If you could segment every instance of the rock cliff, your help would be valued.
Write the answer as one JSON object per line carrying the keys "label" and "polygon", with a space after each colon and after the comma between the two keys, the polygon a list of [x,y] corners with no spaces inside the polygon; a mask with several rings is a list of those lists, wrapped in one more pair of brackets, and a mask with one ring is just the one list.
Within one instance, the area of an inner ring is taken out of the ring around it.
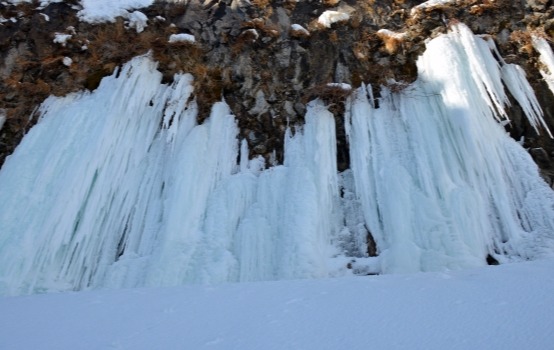
{"label": "rock cliff", "polygon": [[[554,97],[540,73],[541,64],[531,42],[532,35],[547,39],[551,45],[554,38],[554,8],[551,0],[481,0],[434,1],[400,0],[320,0],[229,0],[156,2],[151,6],[106,23],[87,23],[79,19],[80,1],[70,0],[41,6],[39,1],[15,4],[0,2],[0,121],[4,122],[0,134],[0,165],[15,148],[25,133],[36,121],[35,109],[49,94],[62,95],[83,89],[94,90],[102,79],[134,56],[151,52],[168,83],[177,72],[190,72],[195,78],[195,97],[200,107],[199,122],[206,118],[213,103],[224,98],[238,119],[241,135],[248,142],[251,156],[261,155],[270,162],[282,161],[285,127],[302,124],[307,102],[317,97],[324,100],[336,117],[337,132],[338,168],[343,170],[349,167],[348,147],[344,131],[342,112],[351,89],[370,82],[377,100],[382,85],[399,92],[417,78],[415,61],[424,50],[426,40],[446,32],[452,23],[463,22],[475,33],[493,38],[500,54],[507,63],[515,63],[523,67],[541,105],[548,125],[554,128]],[[554,180],[554,142],[544,131],[539,134],[530,126],[514,98],[508,112],[512,121],[505,127],[515,139],[522,140],[550,183]]]}

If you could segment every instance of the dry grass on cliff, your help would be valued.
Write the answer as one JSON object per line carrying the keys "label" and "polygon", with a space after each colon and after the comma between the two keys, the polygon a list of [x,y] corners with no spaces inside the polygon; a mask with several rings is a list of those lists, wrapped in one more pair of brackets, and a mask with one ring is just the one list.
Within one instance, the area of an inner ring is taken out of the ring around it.
{"label": "dry grass on cliff", "polygon": [[[222,76],[218,69],[207,69],[203,63],[204,51],[200,45],[189,43],[168,43],[169,35],[175,33],[176,28],[162,23],[152,23],[140,34],[131,29],[126,28],[124,20],[119,18],[115,22],[89,26],[76,32],[66,33],[73,35],[62,45],[53,42],[53,32],[47,31],[38,32],[42,37],[33,37],[33,42],[37,42],[45,49],[37,50],[30,46],[16,57],[13,67],[6,78],[0,81],[0,108],[6,110],[7,119],[3,129],[9,143],[17,144],[14,140],[19,138],[35,123],[29,117],[35,107],[43,101],[49,94],[63,95],[86,88],[90,90],[96,89],[104,77],[112,74],[115,68],[125,63],[133,57],[151,52],[158,63],[166,82],[172,81],[174,73],[187,72],[195,74],[197,91],[207,91],[206,96],[210,101],[221,98]],[[13,150],[0,148],[0,162]],[[70,57],[74,62],[68,67],[63,64],[64,57]],[[24,4],[16,9],[26,9],[28,5]],[[58,31],[64,33],[64,28]]]}
{"label": "dry grass on cliff", "polygon": [[511,33],[509,38],[511,42],[515,43],[518,47],[518,51],[521,53],[524,53],[529,56],[533,55],[534,51],[531,33],[527,31],[517,30]]}
{"label": "dry grass on cliff", "polygon": [[273,8],[271,4],[272,0],[251,0],[252,5],[263,14],[264,17],[270,17],[273,13]]}
{"label": "dry grass on cliff", "polygon": [[352,95],[352,89],[342,87],[342,86],[331,84],[319,84],[310,88],[305,91],[302,97],[303,104],[307,104],[309,101],[320,98],[327,106],[339,105],[343,105],[346,101],[348,97]]}

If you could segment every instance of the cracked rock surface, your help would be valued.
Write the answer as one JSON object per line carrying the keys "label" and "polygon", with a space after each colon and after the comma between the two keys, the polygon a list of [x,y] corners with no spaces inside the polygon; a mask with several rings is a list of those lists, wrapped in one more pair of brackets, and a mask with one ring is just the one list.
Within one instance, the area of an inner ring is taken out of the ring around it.
{"label": "cracked rock surface", "polygon": [[[316,97],[324,99],[336,117],[339,171],[349,167],[348,152],[342,117],[346,94],[335,88],[329,88],[329,83],[345,83],[355,88],[364,83],[371,83],[377,96],[381,85],[407,84],[418,78],[415,61],[424,50],[426,40],[446,32],[450,23],[458,21],[466,23],[474,33],[494,38],[501,55],[507,62],[522,65],[533,87],[549,125],[554,128],[554,97],[540,75],[538,56],[530,44],[531,33],[541,35],[552,43],[554,32],[554,7],[551,0],[510,1],[506,0],[459,0],[429,7],[417,0],[326,0],[322,1],[268,0],[193,1],[157,2],[140,10],[148,19],[147,25],[140,33],[123,18],[118,18],[112,23],[89,24],[78,20],[79,1],[53,3],[41,9],[36,2],[15,5],[0,3],[0,111],[6,118],[0,134],[0,165],[15,148],[25,133],[36,121],[33,111],[49,95],[62,95],[83,89],[94,90],[102,78],[134,56],[151,51],[168,83],[177,72],[189,72],[195,76],[195,96],[200,108],[199,123],[208,116],[211,105],[223,97],[237,117],[242,136],[248,143],[252,157],[259,155],[280,162],[282,158],[284,133],[287,125],[302,124],[307,102]],[[522,139],[549,182],[554,178],[554,142],[545,133],[537,134],[524,118],[521,108],[514,102],[508,110],[512,122],[507,129],[516,140]],[[195,42],[168,42],[169,35],[183,33],[194,36]]]}

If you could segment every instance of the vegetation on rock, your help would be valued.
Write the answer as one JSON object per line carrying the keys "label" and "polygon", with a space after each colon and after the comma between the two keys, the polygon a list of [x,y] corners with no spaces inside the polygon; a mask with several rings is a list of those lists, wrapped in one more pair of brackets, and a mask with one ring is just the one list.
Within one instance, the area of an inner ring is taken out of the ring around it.
{"label": "vegetation on rock", "polygon": [[[0,6],[0,42],[0,109],[5,111],[6,121],[0,133],[0,164],[13,150],[26,132],[36,121],[33,111],[48,95],[63,95],[83,89],[94,90],[103,78],[134,56],[151,52],[168,83],[178,71],[191,73],[195,78],[195,97],[200,108],[199,123],[206,118],[213,103],[224,98],[237,118],[242,135],[249,143],[251,156],[261,155],[268,160],[274,153],[278,162],[282,159],[284,134],[287,125],[302,124],[307,101],[319,97],[329,103],[337,118],[339,171],[349,167],[342,115],[348,91],[327,84],[344,83],[356,88],[362,84],[372,84],[375,98],[379,98],[380,85],[388,86],[392,91],[400,91],[417,78],[416,60],[425,49],[425,40],[447,31],[450,23],[465,22],[475,33],[489,36],[495,40],[500,53],[508,63],[516,63],[524,68],[541,104],[548,124],[554,126],[554,98],[539,74],[538,54],[532,48],[530,35],[538,35],[553,42],[554,28],[552,0],[540,0],[517,2],[506,0],[461,0],[439,5],[418,7],[423,1],[409,0],[386,0],[300,1],[288,0],[155,2],[151,7],[139,10],[148,17],[148,26],[139,33],[121,18],[112,23],[92,24],[79,21],[77,14],[79,3],[74,0],[39,7],[38,1],[13,5],[3,2]],[[509,111],[512,122],[506,127],[515,139],[525,138],[525,143],[548,178],[554,176],[552,161],[554,143],[545,133],[538,135],[522,116],[522,112],[514,99]],[[336,11],[349,16],[326,27],[317,20],[326,11]],[[169,42],[170,34],[185,33],[194,36],[195,42]],[[254,133],[260,137],[247,137]]]}

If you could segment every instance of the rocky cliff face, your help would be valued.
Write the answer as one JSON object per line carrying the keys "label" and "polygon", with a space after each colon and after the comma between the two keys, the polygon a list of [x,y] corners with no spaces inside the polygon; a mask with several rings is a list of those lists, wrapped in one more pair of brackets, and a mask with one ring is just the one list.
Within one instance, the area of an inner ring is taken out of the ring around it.
{"label": "rocky cliff face", "polygon": [[[6,120],[0,134],[0,164],[13,150],[26,132],[36,121],[35,109],[49,94],[60,95],[83,89],[95,90],[102,78],[134,56],[151,52],[168,82],[176,72],[189,72],[195,76],[195,97],[200,107],[199,122],[206,118],[213,103],[224,98],[238,119],[242,137],[247,140],[252,156],[261,155],[269,161],[278,162],[282,159],[285,126],[302,124],[307,102],[316,97],[322,98],[336,116],[339,171],[349,167],[348,147],[344,133],[342,112],[351,88],[371,82],[377,99],[382,85],[399,92],[417,77],[415,61],[424,50],[426,40],[447,31],[450,24],[464,21],[475,33],[492,37],[505,61],[523,66],[535,91],[549,125],[554,128],[554,97],[539,73],[538,53],[531,46],[531,35],[543,37],[551,43],[554,38],[554,8],[551,0],[481,0],[436,1],[398,0],[316,0],[245,0],[158,2],[136,14],[139,21],[121,17],[110,23],[92,24],[80,21],[77,14],[80,8],[79,1],[71,0],[40,7],[38,1],[16,5],[0,3],[0,117]],[[554,143],[545,132],[537,134],[522,115],[522,111],[514,99],[509,111],[512,122],[506,126],[513,137],[523,141],[549,181],[554,180]],[[168,37],[177,33],[191,34],[195,40],[169,42]],[[141,21],[143,13],[148,21]]]}

